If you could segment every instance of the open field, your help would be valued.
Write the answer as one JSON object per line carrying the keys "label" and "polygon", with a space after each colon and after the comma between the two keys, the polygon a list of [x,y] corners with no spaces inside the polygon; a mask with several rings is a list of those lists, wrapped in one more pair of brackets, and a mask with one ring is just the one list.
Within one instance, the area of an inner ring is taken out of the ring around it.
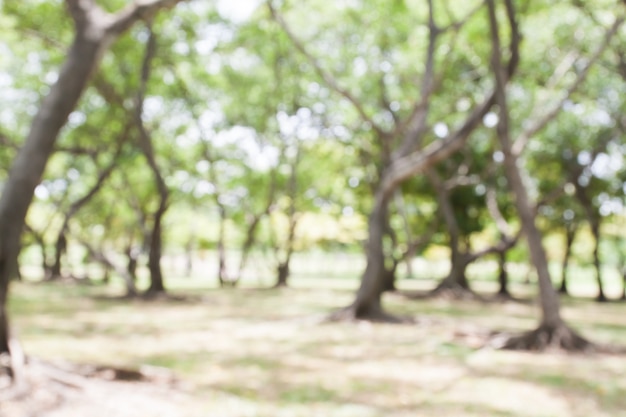
{"label": "open field", "polygon": [[[117,295],[116,287],[20,283],[13,285],[11,304],[12,317],[26,352],[36,358],[111,365],[130,368],[148,365],[170,368],[182,383],[182,392],[162,394],[172,400],[167,405],[144,415],[245,417],[249,416],[330,417],[470,416],[581,416],[626,416],[626,358],[621,356],[593,355],[536,354],[498,351],[481,347],[489,331],[531,329],[536,323],[537,308],[531,304],[438,300],[411,300],[399,295],[386,295],[385,304],[390,311],[415,317],[415,324],[322,323],[327,313],[350,302],[357,281],[297,278],[293,288],[276,291],[250,288],[221,290],[210,288],[197,279],[171,279],[172,293],[188,295],[187,300],[125,301],[106,297]],[[590,301],[566,299],[563,314],[582,333],[596,342],[626,345],[625,304],[598,304]],[[404,280],[400,287],[415,288],[432,284],[421,280]],[[518,293],[533,291],[519,284],[512,288]],[[490,288],[490,283],[477,283],[477,287]]]}

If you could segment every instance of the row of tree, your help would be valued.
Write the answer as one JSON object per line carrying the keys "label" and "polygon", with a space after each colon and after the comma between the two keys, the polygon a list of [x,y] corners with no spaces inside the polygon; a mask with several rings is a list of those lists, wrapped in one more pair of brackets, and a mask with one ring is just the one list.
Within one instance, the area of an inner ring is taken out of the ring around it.
{"label": "row of tree", "polygon": [[[0,352],[10,352],[6,303],[9,281],[19,275],[18,257],[23,246],[40,246],[45,271],[50,280],[63,274],[62,262],[69,243],[81,245],[88,258],[125,279],[129,295],[137,294],[135,278],[139,254],[146,253],[150,279],[149,295],[166,291],[160,263],[166,236],[188,251],[198,247],[214,247],[219,257],[217,277],[222,285],[238,283],[252,249],[262,246],[276,259],[277,285],[286,285],[293,252],[322,241],[337,247],[359,243],[359,233],[349,220],[363,216],[367,221],[365,245],[366,267],[354,303],[332,315],[336,319],[398,320],[382,308],[382,293],[393,288],[397,267],[433,243],[450,246],[451,271],[434,292],[471,292],[466,274],[467,265],[489,254],[499,257],[501,294],[507,296],[506,255],[524,236],[539,283],[542,317],[539,329],[506,342],[511,348],[542,348],[552,343],[567,349],[587,349],[591,344],[571,330],[561,319],[542,237],[547,231],[564,234],[563,271],[567,271],[573,241],[586,224],[594,238],[593,258],[601,301],[606,299],[601,276],[601,237],[615,242],[610,253],[625,274],[623,240],[625,193],[624,92],[626,85],[624,6],[612,1],[519,4],[512,0],[484,0],[452,5],[445,1],[308,2],[306,6],[274,1],[256,4],[248,16],[224,12],[225,2],[142,1],[131,5],[65,0],[65,9],[53,1],[6,2],[2,34],[9,59],[2,64],[6,109],[0,114],[2,149],[0,156],[11,169],[3,174],[0,207]],[[346,229],[336,235],[306,231],[328,219]],[[235,244],[240,248],[238,263],[230,266],[225,252]],[[127,265],[120,265],[114,253],[124,254]],[[567,291],[565,274],[560,290]]]}

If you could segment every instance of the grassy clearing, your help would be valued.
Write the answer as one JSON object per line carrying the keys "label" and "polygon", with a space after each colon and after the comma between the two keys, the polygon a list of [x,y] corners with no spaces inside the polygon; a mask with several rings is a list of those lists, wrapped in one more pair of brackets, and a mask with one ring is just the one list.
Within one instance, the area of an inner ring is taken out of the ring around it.
{"label": "grassy clearing", "polygon": [[[535,305],[478,303],[471,301],[425,300],[413,301],[397,295],[386,295],[385,304],[391,312],[417,317],[417,323],[408,325],[320,323],[325,314],[352,301],[355,280],[317,280],[299,277],[292,288],[274,291],[253,289],[219,290],[192,279],[169,281],[173,291],[192,296],[186,301],[123,301],[101,297],[119,293],[119,287],[78,286],[18,283],[12,287],[11,313],[26,352],[37,357],[133,367],[146,364],[171,368],[183,379],[190,382],[199,405],[188,415],[199,416],[379,417],[422,416],[581,416],[626,416],[626,361],[623,357],[517,353],[479,349],[480,335],[493,330],[520,330],[534,327],[537,313]],[[564,300],[564,315],[581,332],[597,342],[626,344],[625,304],[599,304],[582,300]],[[422,280],[402,281],[403,287],[425,288],[433,284]],[[513,288],[519,293],[530,293],[520,285]],[[484,288],[492,289],[492,283],[485,282]]]}

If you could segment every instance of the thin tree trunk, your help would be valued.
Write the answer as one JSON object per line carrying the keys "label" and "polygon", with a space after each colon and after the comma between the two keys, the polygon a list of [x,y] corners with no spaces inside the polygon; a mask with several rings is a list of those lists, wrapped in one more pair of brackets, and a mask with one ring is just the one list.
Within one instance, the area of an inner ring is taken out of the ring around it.
{"label": "thin tree trunk", "polygon": [[236,275],[232,277],[231,282],[232,286],[236,286],[239,282],[241,278],[247,262],[250,251],[255,243],[256,237],[256,232],[262,216],[264,213],[260,215],[254,215],[253,219],[249,224],[246,233],[246,239],[242,247],[240,260]]}
{"label": "thin tree trunk", "polygon": [[138,252],[133,246],[131,242],[127,247],[125,251],[126,257],[127,257],[126,270],[129,276],[133,282],[137,281]]}
{"label": "thin tree trunk", "polygon": [[564,294],[568,294],[568,279],[567,281],[568,273],[569,261],[570,261],[573,243],[575,239],[578,227],[577,223],[571,222],[566,225],[566,242],[564,250],[565,250],[563,259],[562,263],[561,278],[561,284],[559,288],[559,293]]}
{"label": "thin tree trunk", "polygon": [[449,238],[449,244],[451,252],[451,267],[450,272],[446,278],[433,290],[432,294],[438,294],[452,292],[454,296],[463,297],[472,294],[466,275],[466,270],[471,260],[469,254],[461,250],[461,231],[456,218],[452,204],[450,200],[449,192],[438,174],[434,169],[429,169],[427,174],[437,195],[440,210],[447,226]]}
{"label": "thin tree trunk", "polygon": [[66,234],[70,220],[74,217],[77,212],[96,196],[117,165],[117,158],[121,153],[123,145],[128,136],[130,126],[126,126],[117,140],[118,145],[111,162],[100,172],[96,181],[86,193],[80,198],[72,203],[66,211],[64,216],[63,223],[59,232],[55,246],[55,259],[48,279],[53,280],[60,278],[62,275],[62,257],[67,251],[67,241]]}
{"label": "thin tree trunk", "polygon": [[[512,152],[513,144],[510,136],[509,113],[506,92],[506,84],[505,73],[501,58],[501,51],[496,12],[495,0],[487,0],[493,49],[493,53],[491,62],[496,84],[496,102],[499,107],[499,118],[496,128],[497,134],[504,157],[504,166],[509,186],[513,194],[516,208],[521,221],[522,228],[526,236],[531,258],[537,272],[540,292],[541,320],[539,327],[535,330],[517,337],[512,338],[505,342],[504,347],[512,349],[524,349],[541,350],[551,346],[556,346],[569,350],[583,350],[590,347],[590,343],[570,329],[564,322],[560,314],[560,306],[559,299],[550,277],[547,258],[543,247],[541,234],[535,223],[535,212],[524,183],[517,155]],[[506,7],[512,10],[513,4],[507,0]]]}
{"label": "thin tree trunk", "polygon": [[600,302],[607,301],[604,291],[601,274],[601,265],[599,253],[600,237],[600,218],[599,214],[593,205],[593,203],[586,190],[575,178],[572,182],[575,186],[575,193],[576,197],[582,206],[584,210],[587,219],[590,225],[594,241],[593,260],[597,285],[598,283],[598,294],[596,300]]}
{"label": "thin tree trunk", "polygon": [[[406,204],[401,189],[398,189],[395,193],[395,202],[398,211],[402,218],[403,222],[404,230],[409,247],[404,257],[407,273],[407,278],[414,278],[414,274],[412,266],[412,261],[415,255],[415,250],[418,248],[410,243],[413,241],[412,236],[411,229],[406,208]],[[395,269],[394,272],[395,275]]]}
{"label": "thin tree trunk", "polygon": [[507,250],[497,251],[498,259],[498,267],[499,271],[498,276],[498,280],[499,286],[498,295],[502,297],[510,298],[511,296],[510,292],[508,288],[509,278],[506,256]]}
{"label": "thin tree trunk", "polygon": [[187,243],[185,247],[185,277],[191,278],[193,271],[194,244],[194,239],[190,238]]}
{"label": "thin tree trunk", "polygon": [[528,244],[531,260],[537,272],[540,291],[540,297],[542,317],[542,325],[550,327],[560,327],[563,323],[559,310],[560,303],[551,282],[546,254],[543,246],[541,234],[535,223],[535,213],[527,193],[518,164],[518,159],[512,152],[507,123],[506,104],[500,103],[501,107],[498,134],[504,156],[504,165],[509,185],[514,196],[515,203]]}
{"label": "thin tree trunk", "polygon": [[[278,262],[277,270],[278,274],[275,287],[287,287],[290,271],[290,263],[295,247],[296,230],[299,218],[297,211],[296,200],[298,192],[298,166],[301,159],[301,152],[300,145],[296,144],[296,153],[290,164],[290,175],[287,187],[287,195],[290,200],[288,211],[289,228],[284,250],[285,254],[284,259]],[[276,170],[271,180],[271,186],[266,213],[269,214],[271,205],[275,198],[276,180]],[[280,245],[277,239],[274,249],[278,259],[280,255]],[[285,155],[286,142],[281,152],[281,156]]]}
{"label": "thin tree trunk", "polygon": [[150,235],[148,266],[150,274],[150,285],[146,293],[148,295],[154,295],[166,292],[165,288],[161,265],[162,249],[162,221],[168,207],[169,191],[156,160],[152,138],[145,126],[143,122],[143,105],[150,73],[151,62],[156,52],[156,37],[150,25],[148,27],[149,35],[145,53],[142,65],[141,78],[141,82],[136,101],[136,122],[139,132],[139,145],[153,174],[159,195],[159,205],[155,213],[152,228]]}
{"label": "thin tree trunk", "polygon": [[27,224],[25,224],[26,231],[32,235],[36,242],[39,246],[42,259],[41,261],[42,275],[44,280],[50,276],[50,267],[48,263],[48,254],[46,248],[46,244],[43,238],[42,234],[36,231]]}
{"label": "thin tree trunk", "polygon": [[594,236],[594,245],[593,256],[596,279],[598,287],[598,294],[596,298],[597,302],[606,302],[607,298],[605,294],[603,284],[601,270],[601,264],[599,251],[600,241],[600,221],[597,217],[592,224],[592,233]]}
{"label": "thin tree trunk", "polygon": [[61,277],[62,273],[61,268],[61,257],[65,254],[67,247],[67,238],[63,229],[59,234],[55,246],[55,259],[50,271],[50,276],[47,278],[50,280],[55,280]]}
{"label": "thin tree trunk", "polygon": [[218,203],[218,207],[220,218],[217,247],[218,263],[218,279],[220,287],[224,287],[228,281],[227,272],[226,260],[225,241],[225,230],[226,214],[225,207]]}

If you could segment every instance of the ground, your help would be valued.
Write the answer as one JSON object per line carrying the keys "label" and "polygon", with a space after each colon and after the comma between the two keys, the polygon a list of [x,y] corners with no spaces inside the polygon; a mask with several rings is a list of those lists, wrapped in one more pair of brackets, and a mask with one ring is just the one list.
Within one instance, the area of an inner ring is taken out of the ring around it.
{"label": "ground", "polygon": [[[407,416],[612,417],[626,416],[626,358],[616,355],[567,355],[555,352],[537,354],[496,350],[484,345],[493,331],[520,331],[536,326],[536,305],[519,303],[492,303],[439,299],[415,301],[397,294],[385,295],[384,305],[392,312],[417,318],[414,324],[324,323],[327,313],[352,301],[354,281],[300,279],[293,288],[273,290],[243,288],[223,290],[204,288],[183,279],[173,283],[175,293],[187,295],[187,300],[126,301],[113,298],[118,290],[101,287],[58,284],[17,284],[12,287],[11,311],[21,342],[30,359],[27,374],[36,390],[25,401],[0,401],[0,417],[112,416],[223,417],[402,417]],[[565,300],[564,315],[586,337],[601,343],[626,345],[625,304],[600,304],[584,300]],[[114,381],[109,367],[141,370],[144,374],[144,381]],[[428,284],[415,280],[401,284],[415,289]],[[99,372],[75,364],[103,365]],[[513,286],[518,295],[530,290]]]}

